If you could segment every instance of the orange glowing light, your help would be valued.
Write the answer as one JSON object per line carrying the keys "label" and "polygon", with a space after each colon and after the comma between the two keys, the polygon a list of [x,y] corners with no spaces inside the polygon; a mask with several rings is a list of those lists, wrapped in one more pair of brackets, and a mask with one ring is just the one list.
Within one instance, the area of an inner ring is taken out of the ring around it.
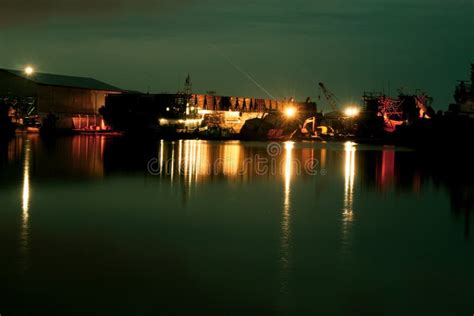
{"label": "orange glowing light", "polygon": [[294,107],[287,107],[285,111],[285,115],[289,118],[293,117],[295,116],[297,111],[296,110]]}
{"label": "orange glowing light", "polygon": [[353,117],[358,116],[360,112],[359,108],[352,106],[345,109],[344,114],[348,117]]}

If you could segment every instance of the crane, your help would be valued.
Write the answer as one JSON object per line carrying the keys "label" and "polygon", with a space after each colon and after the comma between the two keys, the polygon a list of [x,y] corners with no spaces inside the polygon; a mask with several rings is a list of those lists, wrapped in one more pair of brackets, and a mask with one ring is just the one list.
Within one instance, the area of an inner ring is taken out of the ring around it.
{"label": "crane", "polygon": [[323,84],[325,83],[320,82],[319,85],[320,88],[328,102],[331,107],[332,107],[333,111],[339,111],[337,105],[338,98]]}

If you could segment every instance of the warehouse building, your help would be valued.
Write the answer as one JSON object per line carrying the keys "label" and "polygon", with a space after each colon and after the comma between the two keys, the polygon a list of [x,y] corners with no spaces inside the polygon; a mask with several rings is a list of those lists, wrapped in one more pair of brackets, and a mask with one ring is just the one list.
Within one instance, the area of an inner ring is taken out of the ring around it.
{"label": "warehouse building", "polygon": [[91,78],[41,73],[37,73],[33,71],[24,71],[4,69],[0,69],[0,98],[12,105],[14,118],[19,122],[35,119],[39,122],[52,113],[57,119],[57,128],[73,129],[94,128],[103,124],[98,112],[99,108],[104,105],[106,96],[112,94],[122,94],[124,90],[100,81]]}

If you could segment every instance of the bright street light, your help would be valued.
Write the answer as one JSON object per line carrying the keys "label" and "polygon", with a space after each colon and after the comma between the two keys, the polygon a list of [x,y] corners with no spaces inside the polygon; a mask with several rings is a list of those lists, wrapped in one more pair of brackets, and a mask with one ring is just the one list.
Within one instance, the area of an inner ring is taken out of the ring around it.
{"label": "bright street light", "polygon": [[24,71],[26,75],[30,76],[31,75],[34,73],[34,68],[30,66],[26,66],[28,67],[25,67]]}
{"label": "bright street light", "polygon": [[289,118],[294,117],[296,113],[296,109],[293,107],[287,107],[285,111],[285,115]]}
{"label": "bright street light", "polygon": [[346,108],[344,111],[345,116],[349,117],[353,117],[358,116],[360,112],[359,108],[353,106]]}

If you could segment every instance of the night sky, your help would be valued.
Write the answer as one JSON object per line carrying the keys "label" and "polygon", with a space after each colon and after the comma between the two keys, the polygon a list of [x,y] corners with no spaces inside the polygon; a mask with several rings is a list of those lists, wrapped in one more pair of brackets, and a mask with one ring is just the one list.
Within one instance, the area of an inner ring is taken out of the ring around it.
{"label": "night sky", "polygon": [[237,70],[236,66],[247,72],[272,95],[278,98],[294,96],[303,100],[308,96],[318,97],[317,83],[322,80],[343,102],[358,101],[364,91],[390,91],[393,95],[400,86],[411,92],[419,87],[435,98],[434,108],[445,109],[451,101],[456,80],[469,78],[469,63],[474,61],[474,5],[472,0],[334,0],[330,1],[310,0],[243,0],[235,1],[201,0],[175,1],[125,0],[113,1],[75,0],[59,1],[49,0],[27,1],[0,0],[0,68],[22,68],[26,64],[34,64],[38,71],[95,77],[123,88],[155,92],[175,92],[190,72],[195,92],[215,91],[219,94],[269,97],[244,75]]}

